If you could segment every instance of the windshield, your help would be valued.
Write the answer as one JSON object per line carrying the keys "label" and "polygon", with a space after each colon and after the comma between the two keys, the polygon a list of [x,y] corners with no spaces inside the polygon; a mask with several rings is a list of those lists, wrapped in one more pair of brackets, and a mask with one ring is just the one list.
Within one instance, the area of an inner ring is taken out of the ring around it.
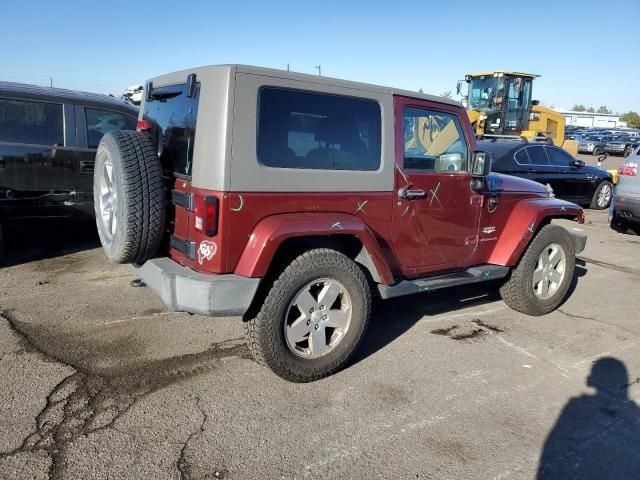
{"label": "windshield", "polygon": [[498,109],[498,102],[502,99],[504,92],[504,77],[483,76],[471,78],[469,88],[469,108],[480,111],[487,112]]}

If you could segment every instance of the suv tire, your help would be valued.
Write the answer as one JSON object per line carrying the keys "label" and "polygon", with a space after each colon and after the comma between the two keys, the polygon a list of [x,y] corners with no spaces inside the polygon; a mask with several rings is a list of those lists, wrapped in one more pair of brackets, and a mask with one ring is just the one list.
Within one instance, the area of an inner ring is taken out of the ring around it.
{"label": "suv tire", "polygon": [[165,193],[161,165],[152,141],[147,135],[132,131],[118,131],[105,134],[99,144],[96,155],[94,174],[94,206],[99,237],[108,258],[115,263],[130,263],[141,264],[154,256],[160,245],[163,236],[165,212]]}
{"label": "suv tire", "polygon": [[[558,307],[565,297],[572,281],[575,265],[575,248],[572,238],[564,228],[556,225],[546,225],[536,235],[508,279],[500,288],[501,297],[510,308],[527,315],[538,316],[546,314]],[[552,279],[557,275],[561,276],[552,291]],[[534,284],[534,274],[538,279],[541,275],[543,279]],[[543,295],[545,282],[547,286],[547,295]],[[559,266],[562,265],[562,272],[558,275]],[[562,258],[553,257],[559,254]],[[545,263],[544,258],[550,260]],[[549,277],[545,275],[554,275]]]}
{"label": "suv tire", "polygon": [[613,193],[613,184],[610,182],[605,180],[600,183],[596,189],[592,198],[590,205],[590,209],[602,210],[608,208],[612,199]]}
{"label": "suv tire", "polygon": [[[367,279],[358,265],[342,253],[329,249],[315,249],[303,253],[286,266],[271,286],[258,314],[246,323],[246,331],[249,348],[257,362],[267,366],[280,377],[293,382],[309,382],[328,376],[340,369],[348,360],[358,346],[367,326],[371,310],[371,292]],[[323,298],[328,300],[324,306]]]}

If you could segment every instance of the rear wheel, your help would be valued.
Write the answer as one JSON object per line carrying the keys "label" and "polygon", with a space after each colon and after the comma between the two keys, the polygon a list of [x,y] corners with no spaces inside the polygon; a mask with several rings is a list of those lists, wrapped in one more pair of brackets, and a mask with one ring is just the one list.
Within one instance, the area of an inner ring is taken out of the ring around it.
{"label": "rear wheel", "polygon": [[152,141],[148,136],[131,130],[105,133],[97,149],[94,176],[94,205],[97,227],[100,239],[107,257],[115,263],[134,263],[141,264],[154,256],[162,240],[165,214],[165,194],[161,165]]}
{"label": "rear wheel", "polygon": [[602,181],[598,186],[593,196],[591,201],[590,208],[600,210],[608,208],[612,199],[613,187],[612,183],[606,181]]}
{"label": "rear wheel", "polygon": [[522,257],[518,265],[511,273],[510,278],[500,287],[500,294],[507,305],[515,310],[529,315],[538,316],[551,312],[562,302],[568,290],[572,280],[575,266],[575,250],[572,238],[564,228],[556,225],[547,225],[541,229],[532,241]]}
{"label": "rear wheel", "polygon": [[267,366],[279,376],[287,380],[297,382],[309,382],[325,377],[339,370],[348,360],[357,347],[365,331],[371,311],[371,293],[366,277],[358,265],[346,256],[336,251],[328,249],[315,249],[300,255],[287,266],[273,283],[256,317],[246,323],[246,332],[250,349],[256,361]]}

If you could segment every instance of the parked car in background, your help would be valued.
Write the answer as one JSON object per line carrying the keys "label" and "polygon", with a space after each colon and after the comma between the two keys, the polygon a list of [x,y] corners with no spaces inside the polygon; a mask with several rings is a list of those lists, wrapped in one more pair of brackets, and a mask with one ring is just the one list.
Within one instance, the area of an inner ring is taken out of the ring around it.
{"label": "parked car in background", "polygon": [[125,101],[130,102],[137,106],[141,104],[144,87],[142,85],[133,85],[128,87],[126,93],[121,97]]}
{"label": "parked car in background", "polygon": [[615,137],[605,144],[604,148],[604,152],[611,155],[621,155],[625,157],[629,156],[635,148],[640,145],[640,137],[632,136],[626,134]]}
{"label": "parked car in background", "polygon": [[96,149],[103,135],[114,130],[135,130],[138,110],[133,106],[111,96],[23,84],[0,82],[0,223],[17,219],[51,217],[94,216],[92,182]]}
{"label": "parked car in background", "polygon": [[615,193],[613,209],[611,217],[611,227],[616,230],[624,233],[630,229],[640,234],[640,178],[639,174],[640,160],[640,147],[637,147],[633,153],[625,161],[619,170],[619,177]]}
{"label": "parked car in background", "polygon": [[491,153],[493,171],[526,178],[544,184],[549,184],[557,197],[596,209],[603,209],[608,208],[612,195],[613,181],[612,176],[609,172],[597,167],[586,166],[584,162],[576,159],[562,149],[548,144],[538,143],[525,143],[508,139],[496,139],[478,141],[479,149]]}
{"label": "parked car in background", "polygon": [[596,156],[601,154],[604,152],[604,148],[607,142],[611,141],[615,137],[595,134],[590,134],[585,136],[579,144],[578,149],[578,153],[588,153]]}
{"label": "parked car in background", "polygon": [[30,221],[46,218],[90,218],[94,216],[93,201],[93,172],[97,147],[104,134],[116,130],[135,129],[138,109],[110,96],[16,83],[0,82],[0,263],[3,255],[3,226],[9,223]]}

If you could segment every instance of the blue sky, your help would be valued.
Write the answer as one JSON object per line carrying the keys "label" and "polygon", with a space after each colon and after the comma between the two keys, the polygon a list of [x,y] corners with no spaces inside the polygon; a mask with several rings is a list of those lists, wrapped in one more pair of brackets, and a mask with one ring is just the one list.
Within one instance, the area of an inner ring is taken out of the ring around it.
{"label": "blue sky", "polygon": [[320,63],[324,75],[440,94],[455,89],[456,81],[469,72],[498,69],[524,71],[543,75],[534,82],[534,97],[548,105],[570,107],[577,102],[596,107],[605,104],[617,111],[640,110],[640,0],[499,2],[441,1],[402,2],[384,1],[260,1],[219,2],[215,0],[186,2],[98,1],[5,2],[0,12],[0,80],[47,84],[52,76],[55,86],[118,94],[152,76],[184,68],[218,63],[241,63],[278,68],[314,73],[314,66]]}

